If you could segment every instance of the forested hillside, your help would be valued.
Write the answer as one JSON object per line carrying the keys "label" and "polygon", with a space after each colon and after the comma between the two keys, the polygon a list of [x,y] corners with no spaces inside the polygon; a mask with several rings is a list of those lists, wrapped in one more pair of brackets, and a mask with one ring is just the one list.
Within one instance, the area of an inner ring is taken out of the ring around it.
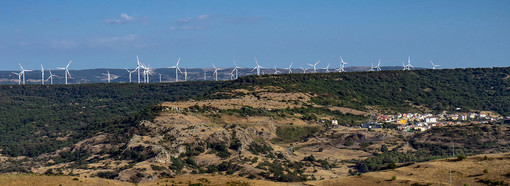
{"label": "forested hillside", "polygon": [[395,71],[335,73],[297,74],[246,76],[234,81],[165,83],[151,84],[93,84],[71,85],[0,85],[0,145],[1,153],[11,156],[25,155],[32,157],[59,149],[101,132],[122,133],[133,127],[140,119],[140,113],[151,113],[143,110],[162,101],[213,99],[237,96],[243,93],[229,94],[217,94],[239,88],[252,89],[256,87],[272,86],[281,87],[283,92],[304,92],[315,95],[311,101],[321,105],[332,105],[367,110],[366,106],[373,106],[382,110],[393,111],[416,111],[418,106],[423,106],[436,111],[453,110],[459,106],[462,110],[492,110],[504,115],[510,115],[510,68],[482,68],[474,69]]}
{"label": "forested hillside", "polygon": [[283,87],[286,91],[307,92],[312,92],[318,95],[314,100],[317,104],[345,106],[364,110],[364,106],[374,106],[381,109],[403,112],[413,110],[418,106],[423,106],[436,111],[453,111],[459,108],[463,111],[476,110],[490,110],[506,116],[510,114],[510,68],[488,68],[429,70],[403,71],[358,72],[346,73],[290,74],[274,76],[250,76],[239,80],[242,82],[257,85],[267,85]]}
{"label": "forested hillside", "polygon": [[215,98],[212,93],[223,89],[227,82],[192,82],[188,83],[166,84],[94,84],[72,85],[28,85],[24,86],[12,85],[0,86],[0,144],[3,154],[14,156],[24,155],[32,157],[73,144],[78,141],[100,132],[117,132],[108,130],[116,129],[120,134],[126,130],[126,124],[133,124],[139,118],[133,118],[137,114],[150,106],[162,101],[169,101],[193,99],[200,99],[204,96],[208,98]]}

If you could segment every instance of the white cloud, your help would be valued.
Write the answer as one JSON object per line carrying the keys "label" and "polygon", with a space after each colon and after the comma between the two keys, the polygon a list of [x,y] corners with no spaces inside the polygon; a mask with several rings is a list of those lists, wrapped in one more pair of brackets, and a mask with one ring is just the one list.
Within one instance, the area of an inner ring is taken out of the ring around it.
{"label": "white cloud", "polygon": [[107,19],[106,18],[105,23],[110,24],[120,24],[127,23],[131,21],[135,20],[135,18],[125,13],[123,13],[121,14],[119,19]]}
{"label": "white cloud", "polygon": [[201,20],[205,20],[211,17],[211,15],[205,14],[198,16],[198,19]]}
{"label": "white cloud", "polygon": [[127,13],[122,13],[120,17],[125,20],[128,21],[135,19],[133,17],[126,14]]}

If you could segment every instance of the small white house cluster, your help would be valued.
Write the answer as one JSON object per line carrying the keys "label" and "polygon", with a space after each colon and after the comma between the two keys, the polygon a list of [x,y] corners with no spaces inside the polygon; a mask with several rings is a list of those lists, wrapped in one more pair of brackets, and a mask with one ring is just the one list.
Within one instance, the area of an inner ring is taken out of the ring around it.
{"label": "small white house cluster", "polygon": [[[442,113],[436,114],[427,113],[423,114],[417,113],[402,113],[391,115],[376,114],[374,118],[376,121],[397,124],[401,124],[398,127],[399,130],[417,131],[424,131],[429,129],[433,127],[447,125],[459,124],[468,122],[473,123],[486,123],[490,121],[498,121],[504,118],[500,116],[481,112],[479,113],[474,112],[470,113],[448,113],[447,111],[443,111]],[[365,128],[370,125],[363,125],[364,129]]]}

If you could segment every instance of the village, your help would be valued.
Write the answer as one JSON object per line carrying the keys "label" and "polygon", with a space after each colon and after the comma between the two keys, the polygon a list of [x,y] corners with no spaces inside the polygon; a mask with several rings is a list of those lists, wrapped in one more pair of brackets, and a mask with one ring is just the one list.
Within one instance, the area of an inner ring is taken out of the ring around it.
{"label": "village", "polygon": [[411,113],[401,113],[393,115],[386,115],[377,113],[372,115],[371,121],[362,124],[361,128],[367,128],[372,129],[383,128],[383,123],[392,124],[397,124],[396,130],[413,132],[411,131],[425,131],[433,127],[437,127],[449,125],[458,125],[465,124],[480,123],[499,122],[504,119],[502,116],[495,114],[491,112],[482,112],[460,113],[449,113],[446,111],[442,112],[438,114],[425,113],[427,114]]}

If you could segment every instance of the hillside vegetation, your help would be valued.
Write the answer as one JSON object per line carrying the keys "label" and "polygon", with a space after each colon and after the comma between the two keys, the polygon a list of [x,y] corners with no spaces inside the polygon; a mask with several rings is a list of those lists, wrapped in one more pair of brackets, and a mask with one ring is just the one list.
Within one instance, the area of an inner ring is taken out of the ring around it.
{"label": "hillside vegetation", "polygon": [[[254,76],[246,76],[234,81],[210,82],[193,82],[150,84],[96,84],[43,86],[39,85],[0,85],[0,143],[1,153],[10,156],[26,156],[33,157],[56,150],[92,136],[100,132],[119,134],[125,134],[141,120],[145,109],[152,105],[166,101],[216,99],[240,97],[247,93],[232,91],[238,89],[252,90],[256,87],[280,87],[276,90],[268,90],[268,92],[299,92],[312,95],[310,104],[345,107],[365,111],[372,108],[388,112],[422,111],[427,108],[435,111],[448,110],[486,110],[495,111],[503,115],[510,115],[510,68],[481,68],[475,69],[396,71],[338,73],[296,74]],[[307,111],[297,107],[292,110],[279,110],[283,112],[306,112],[315,108],[311,107]],[[359,120],[344,114],[346,124],[352,124]],[[316,114],[325,110],[315,110]]]}
{"label": "hillside vegetation", "polygon": [[370,72],[299,74],[289,74],[274,76],[252,76],[241,78],[240,82],[263,86],[276,86],[281,87],[288,91],[316,93],[313,102],[323,105],[334,105],[362,109],[366,106],[370,106],[391,112],[420,111],[418,106],[424,106],[429,109],[437,111],[454,111],[459,107],[460,111],[481,110],[495,111],[505,116],[510,115],[510,68],[504,68],[447,69],[443,70],[390,71]]}

